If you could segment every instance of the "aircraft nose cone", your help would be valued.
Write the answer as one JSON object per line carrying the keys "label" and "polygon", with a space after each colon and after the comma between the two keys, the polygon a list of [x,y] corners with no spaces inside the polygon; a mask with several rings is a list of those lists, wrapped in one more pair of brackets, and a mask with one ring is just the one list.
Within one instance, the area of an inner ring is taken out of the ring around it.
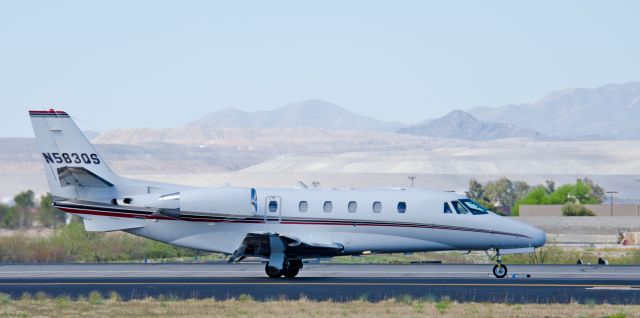
{"label": "aircraft nose cone", "polygon": [[530,244],[534,247],[539,247],[543,246],[546,242],[546,234],[543,230],[534,227],[532,232],[531,233],[530,237],[532,238],[532,243]]}

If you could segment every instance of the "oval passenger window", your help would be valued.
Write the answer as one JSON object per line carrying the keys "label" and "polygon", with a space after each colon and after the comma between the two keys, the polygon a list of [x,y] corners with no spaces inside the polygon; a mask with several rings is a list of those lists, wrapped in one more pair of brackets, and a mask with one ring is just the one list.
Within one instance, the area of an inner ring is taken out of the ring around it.
{"label": "oval passenger window", "polygon": [[407,208],[406,203],[407,202],[398,202],[397,209],[398,213],[405,213]]}
{"label": "oval passenger window", "polygon": [[357,203],[354,201],[350,201],[348,204],[348,209],[349,213],[355,213],[357,210]]}
{"label": "oval passenger window", "polygon": [[323,209],[325,213],[330,213],[332,210],[332,202],[330,201],[325,201],[323,205]]}
{"label": "oval passenger window", "polygon": [[299,212],[303,213],[307,212],[308,208],[308,204],[307,201],[300,201],[299,206]]}

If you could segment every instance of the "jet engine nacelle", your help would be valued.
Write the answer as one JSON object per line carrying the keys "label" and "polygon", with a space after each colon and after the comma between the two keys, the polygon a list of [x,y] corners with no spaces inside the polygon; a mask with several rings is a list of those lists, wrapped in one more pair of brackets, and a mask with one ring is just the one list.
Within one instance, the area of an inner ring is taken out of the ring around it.
{"label": "jet engine nacelle", "polygon": [[251,188],[230,188],[198,189],[186,190],[181,192],[162,194],[150,194],[130,196],[112,201],[117,205],[123,205],[138,206],[157,210],[159,214],[175,218],[179,218],[183,213],[208,214],[218,214],[244,216],[251,216],[255,214],[257,210],[257,201],[255,189]]}
{"label": "jet engine nacelle", "polygon": [[229,188],[203,189],[186,190],[180,193],[180,209],[182,213],[191,212],[213,214],[229,214],[245,216],[251,216],[255,214],[257,210],[256,190],[252,188]]}

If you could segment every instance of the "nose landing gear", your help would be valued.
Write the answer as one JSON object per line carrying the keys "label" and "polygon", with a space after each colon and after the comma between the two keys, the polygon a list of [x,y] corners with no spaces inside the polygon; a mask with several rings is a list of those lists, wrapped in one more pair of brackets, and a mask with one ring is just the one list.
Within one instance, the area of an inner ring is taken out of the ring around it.
{"label": "nose landing gear", "polygon": [[493,273],[496,278],[504,278],[507,274],[507,266],[500,263],[497,263],[493,268]]}
{"label": "nose landing gear", "polygon": [[496,278],[504,278],[507,274],[508,271],[506,265],[502,264],[501,256],[500,253],[499,249],[496,249],[496,253],[495,258],[497,263],[493,268],[493,273]]}

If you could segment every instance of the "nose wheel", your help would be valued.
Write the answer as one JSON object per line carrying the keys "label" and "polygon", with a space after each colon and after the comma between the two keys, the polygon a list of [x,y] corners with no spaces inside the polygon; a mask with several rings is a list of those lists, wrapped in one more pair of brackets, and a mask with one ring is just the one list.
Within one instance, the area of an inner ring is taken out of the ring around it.
{"label": "nose wheel", "polygon": [[496,278],[504,278],[507,274],[508,271],[506,265],[502,264],[501,257],[499,250],[496,250],[496,258],[497,263],[493,268],[493,273]]}
{"label": "nose wheel", "polygon": [[496,278],[504,278],[507,274],[507,266],[500,263],[498,264],[496,264],[493,268],[493,273]]}

